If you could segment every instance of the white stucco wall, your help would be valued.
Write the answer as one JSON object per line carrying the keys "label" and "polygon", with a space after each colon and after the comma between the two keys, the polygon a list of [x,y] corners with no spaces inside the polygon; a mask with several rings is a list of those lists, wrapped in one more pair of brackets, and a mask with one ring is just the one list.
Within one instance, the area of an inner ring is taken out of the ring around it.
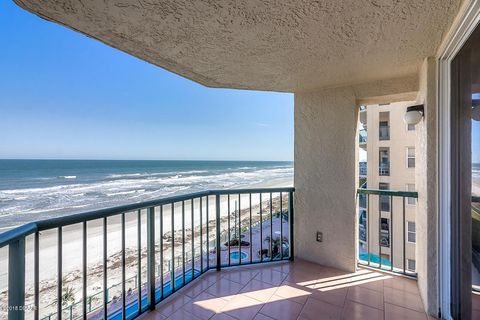
{"label": "white stucco wall", "polygon": [[418,285],[423,302],[428,313],[435,316],[438,311],[437,291],[438,281],[437,256],[437,198],[437,148],[436,144],[437,130],[436,123],[437,119],[436,92],[436,60],[432,58],[426,58],[423,64],[419,76],[419,93],[417,101],[424,104],[425,112],[423,121],[416,126],[417,133],[416,146],[416,177],[418,194],[417,217],[417,259]]}
{"label": "white stucco wall", "polygon": [[[355,208],[356,172],[356,153],[358,108],[356,108],[354,91],[350,88],[338,88],[307,93],[295,94],[295,203],[295,250],[297,257],[328,266],[350,271],[355,271],[356,243],[355,239],[357,230]],[[316,242],[316,231],[323,231],[323,243]]]}

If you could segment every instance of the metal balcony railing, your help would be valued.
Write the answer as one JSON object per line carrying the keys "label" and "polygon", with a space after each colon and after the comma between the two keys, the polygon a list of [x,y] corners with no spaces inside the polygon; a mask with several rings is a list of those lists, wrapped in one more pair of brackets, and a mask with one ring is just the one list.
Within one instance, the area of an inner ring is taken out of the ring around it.
{"label": "metal balcony railing", "polygon": [[359,143],[362,144],[368,143],[367,142],[367,131],[364,129],[363,129],[359,131]]}
{"label": "metal balcony railing", "polygon": [[[408,233],[406,217],[406,204],[407,198],[418,198],[418,192],[385,190],[363,189],[361,188],[356,190],[359,200],[366,195],[366,205],[361,209],[361,213],[359,226],[360,230],[360,248],[359,252],[358,263],[372,267],[388,270],[412,276],[416,276],[416,270],[408,270],[406,248]],[[390,212],[382,212],[381,203],[381,197],[389,197],[390,208]],[[377,208],[378,212],[371,212],[372,202],[374,197],[377,202]],[[394,233],[395,227],[399,222],[401,226],[399,234]],[[394,209],[399,202],[403,210],[397,213]],[[411,259],[415,259],[415,255],[412,255]],[[408,245],[415,245],[413,242]]]}
{"label": "metal balcony railing", "polygon": [[382,176],[389,176],[390,174],[390,164],[388,163],[384,163],[379,165],[379,175]]}
{"label": "metal balcony railing", "polygon": [[[231,266],[293,259],[294,253],[293,240],[293,198],[294,188],[260,188],[254,189],[218,190],[201,192],[50,219],[27,224],[0,234],[0,250],[8,248],[8,306],[3,306],[8,312],[8,320],[24,319],[26,312],[34,319],[133,319],[148,310],[153,310],[156,304],[208,270]],[[81,261],[76,275],[81,278],[81,301],[70,302],[71,295],[67,297],[70,278],[64,278],[64,239],[73,229],[82,249],[77,253]],[[56,231],[56,276],[50,283],[55,283],[56,288],[55,301],[45,301],[39,297],[44,294],[40,278],[40,262],[48,264],[39,246],[46,234]],[[102,247],[101,261],[99,290],[93,293],[87,291],[87,281],[92,281],[87,260],[88,252],[92,245]],[[91,226],[95,223],[100,226],[102,240],[91,237]],[[114,274],[122,281],[108,286],[108,278]],[[26,277],[34,279],[32,288],[26,288]],[[122,249],[112,254],[107,253],[116,245]],[[27,251],[27,241],[34,248],[31,256]],[[133,248],[126,246],[126,238],[134,242]],[[118,219],[119,225],[112,226],[111,219]],[[116,260],[119,267],[114,270],[110,267]],[[27,275],[26,270],[33,270],[33,275]],[[135,229],[133,238],[129,233]]]}

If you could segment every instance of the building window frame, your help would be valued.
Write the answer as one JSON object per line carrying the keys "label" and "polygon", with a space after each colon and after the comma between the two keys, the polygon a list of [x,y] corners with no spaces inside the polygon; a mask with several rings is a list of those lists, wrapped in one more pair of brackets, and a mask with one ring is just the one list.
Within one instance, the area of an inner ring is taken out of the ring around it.
{"label": "building window frame", "polygon": [[[406,168],[409,169],[414,169],[416,166],[416,160],[415,147],[409,146],[410,147],[406,147]],[[413,149],[413,156],[409,151]],[[413,166],[411,165],[411,161],[409,160],[413,160]]]}
{"label": "building window frame", "polygon": [[[407,243],[414,244],[416,244],[416,222],[414,221],[407,221],[407,228],[406,233],[407,231],[406,240],[407,238]],[[414,237],[413,238],[413,241],[410,240],[410,236]],[[412,228],[410,227],[413,226]]]}
{"label": "building window frame", "polygon": [[[406,268],[408,271],[415,272],[416,268],[416,260],[414,259],[409,259],[407,258]],[[412,269],[411,263],[413,263],[413,267]]]}

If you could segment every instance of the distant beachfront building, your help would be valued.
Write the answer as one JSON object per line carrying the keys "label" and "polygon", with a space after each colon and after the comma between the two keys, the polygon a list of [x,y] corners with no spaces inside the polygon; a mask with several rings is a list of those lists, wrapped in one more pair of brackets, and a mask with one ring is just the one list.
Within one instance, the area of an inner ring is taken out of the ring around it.
{"label": "distant beachfront building", "polygon": [[[367,161],[359,164],[360,183],[367,183],[363,187],[375,189],[415,191],[415,142],[416,138],[415,126],[404,124],[403,116],[409,103],[401,102],[381,105],[372,105],[361,108],[360,115],[361,128],[359,139],[359,147],[367,153]],[[393,256],[394,267],[401,267],[404,262],[407,270],[414,272],[416,268],[416,198],[405,198],[405,223],[403,223],[403,204],[401,198],[394,198],[392,203],[390,196],[383,195],[379,197],[371,197],[370,210],[370,222],[368,226],[367,213],[367,197],[361,197],[359,203],[359,236],[360,246],[359,253],[361,259],[368,259],[368,235],[370,238],[369,243],[370,259],[378,261],[381,256],[382,264],[389,265]],[[405,238],[405,261],[403,261],[403,242]],[[367,231],[370,226],[370,232]]]}

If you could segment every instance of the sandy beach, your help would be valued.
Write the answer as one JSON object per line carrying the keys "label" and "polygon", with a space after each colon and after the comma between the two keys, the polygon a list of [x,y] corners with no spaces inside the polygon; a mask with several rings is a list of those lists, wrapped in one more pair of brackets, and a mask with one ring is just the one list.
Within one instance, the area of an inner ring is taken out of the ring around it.
{"label": "sandy beach", "polygon": [[[195,199],[193,206],[193,221],[192,217],[192,202],[186,200],[184,209],[185,215],[182,220],[182,203],[175,203],[173,214],[175,257],[182,256],[182,226],[185,225],[185,251],[187,260],[191,258],[192,238],[195,245],[196,256],[198,261],[201,238],[205,249],[207,241],[213,241],[215,234],[215,197],[209,197],[209,240],[206,236],[207,214],[206,197],[202,202],[202,218],[200,222],[200,199]],[[40,233],[40,318],[56,311],[57,271],[57,246],[58,240],[57,229]],[[72,289],[73,296],[72,301],[81,301],[82,272],[82,225],[73,225],[62,228],[62,271],[63,287]],[[102,291],[103,267],[103,219],[88,222],[87,241],[87,297]],[[108,218],[107,231],[107,259],[108,272],[107,281],[109,288],[121,282],[121,218],[120,215]],[[137,212],[125,213],[126,255],[126,278],[136,280],[137,270],[138,245],[137,241],[138,235]],[[222,196],[220,206],[221,230],[227,230],[229,211],[231,229],[235,224],[235,205],[240,204],[242,225],[247,224],[249,217],[249,195],[230,195],[230,210],[228,209],[228,196]],[[172,217],[171,206],[163,206],[163,267],[165,272],[171,267],[172,245]],[[27,239],[26,274],[26,305],[33,304],[33,235]],[[142,273],[146,273],[146,211],[141,213],[142,225],[141,237]],[[155,221],[157,250],[156,261],[160,266],[159,252],[160,234],[160,209],[158,206],[155,210]],[[293,185],[291,179],[283,179],[260,185],[250,185],[249,188],[272,187],[285,187]],[[0,301],[6,301],[6,292],[7,268],[2,267],[0,277]],[[260,198],[258,194],[252,194],[253,222],[258,221]],[[268,214],[270,197],[266,194],[262,197],[263,215]],[[279,210],[279,193],[272,196],[274,210]],[[111,289],[109,294],[113,297],[121,294],[120,285]],[[7,266],[6,255],[2,254],[0,260],[0,266]],[[286,207],[286,195],[284,194],[284,211]],[[203,233],[200,239],[200,224]],[[129,283],[127,287],[135,284]]]}

